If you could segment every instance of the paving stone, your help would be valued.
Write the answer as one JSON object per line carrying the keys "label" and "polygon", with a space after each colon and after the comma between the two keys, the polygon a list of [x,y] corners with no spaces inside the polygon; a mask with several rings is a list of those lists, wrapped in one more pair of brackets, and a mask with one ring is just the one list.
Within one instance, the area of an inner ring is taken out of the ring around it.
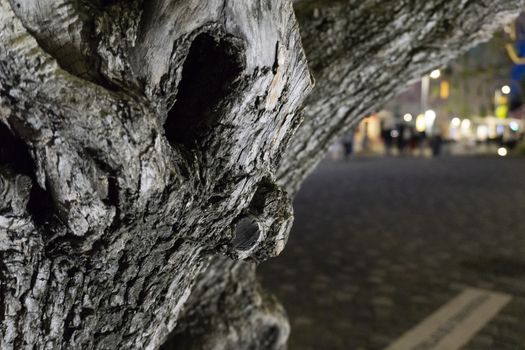
{"label": "paving stone", "polygon": [[281,256],[263,264],[259,269],[263,285],[279,297],[286,308],[292,324],[289,350],[380,350],[453,298],[467,287],[485,288],[513,295],[512,301],[461,350],[525,350],[525,160],[518,158],[488,158],[392,159],[341,162],[324,162],[303,186],[295,201],[296,221],[287,247]]}

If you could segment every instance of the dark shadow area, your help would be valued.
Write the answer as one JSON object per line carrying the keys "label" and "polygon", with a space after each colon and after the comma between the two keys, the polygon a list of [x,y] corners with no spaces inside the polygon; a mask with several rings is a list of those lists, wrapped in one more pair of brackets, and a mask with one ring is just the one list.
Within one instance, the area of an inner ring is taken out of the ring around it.
{"label": "dark shadow area", "polygon": [[462,262],[462,265],[466,268],[479,272],[492,274],[497,276],[516,277],[525,277],[525,262],[523,259],[519,259],[515,257],[497,256],[479,256]]}
{"label": "dark shadow area", "polygon": [[235,90],[235,81],[242,71],[244,67],[239,49],[226,38],[217,39],[206,32],[197,36],[193,42],[183,67],[182,78],[179,85],[175,104],[168,113],[165,128],[166,136],[171,144],[180,144],[193,150],[207,134],[208,130],[216,124],[220,117],[222,107],[227,104],[232,94]]}
{"label": "dark shadow area", "polygon": [[35,223],[40,226],[50,222],[53,217],[54,211],[55,206],[52,198],[48,191],[43,189],[34,181],[31,191],[29,200],[27,205],[27,209],[32,217]]}
{"label": "dark shadow area", "polygon": [[254,218],[250,217],[244,217],[238,221],[235,227],[234,236],[232,243],[234,248],[238,250],[245,251],[249,250],[256,244],[259,238],[260,234],[260,230],[257,223]]}
{"label": "dark shadow area", "polygon": [[6,166],[14,172],[31,178],[33,182],[27,207],[28,211],[37,225],[41,225],[47,222],[52,218],[54,209],[53,201],[49,193],[40,187],[36,181],[36,177],[34,171],[33,161],[28,148],[24,142],[13,134],[5,124],[0,123],[0,166]]}
{"label": "dark shadow area", "polygon": [[264,211],[265,206],[267,205],[268,197],[271,192],[276,190],[275,185],[268,179],[264,177],[259,184],[250,204],[250,211],[255,215],[261,215]]}
{"label": "dark shadow area", "polygon": [[22,174],[33,178],[33,162],[26,144],[12,133],[4,123],[0,123],[0,166],[6,166],[13,170],[16,174]]}
{"label": "dark shadow area", "polygon": [[109,176],[108,177],[108,183],[107,196],[103,201],[106,205],[110,205],[115,207],[118,211],[120,206],[119,191],[118,180],[115,175],[111,175]]}

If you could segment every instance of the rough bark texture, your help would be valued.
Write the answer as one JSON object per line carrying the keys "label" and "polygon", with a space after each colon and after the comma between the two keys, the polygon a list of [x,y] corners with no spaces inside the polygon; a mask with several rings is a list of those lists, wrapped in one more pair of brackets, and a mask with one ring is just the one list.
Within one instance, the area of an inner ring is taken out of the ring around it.
{"label": "rough bark texture", "polygon": [[236,259],[251,257],[257,261],[281,252],[292,218],[290,200],[274,181],[275,168],[298,121],[296,113],[311,84],[291,4],[285,1],[255,2],[247,6],[244,1],[152,1],[148,2],[14,1],[0,0],[0,71],[2,118],[2,150],[0,232],[1,272],[0,345],[2,349],[33,348],[158,348],[175,325],[196,276],[212,254],[224,254]]}
{"label": "rough bark texture", "polygon": [[159,348],[171,332],[170,341],[163,348],[192,349],[284,349],[289,329],[281,306],[257,286],[254,264],[238,260],[261,261],[282,251],[292,221],[291,196],[336,136],[411,80],[469,47],[516,14],[524,0],[488,1],[295,1],[304,44],[318,86],[306,103],[302,125],[298,111],[312,84],[290,0],[263,1],[175,0],[132,1],[0,0],[0,349]]}
{"label": "rough bark texture", "polygon": [[[294,4],[309,65],[317,84],[308,98],[302,111],[303,121],[294,135],[277,171],[278,181],[293,197],[302,182],[324,156],[329,146],[349,128],[368,113],[372,112],[414,80],[456,57],[478,43],[489,39],[492,33],[514,18],[523,7],[525,1],[384,1],[376,0],[360,1],[342,0],[338,1],[296,0]],[[236,349],[236,347],[220,347],[221,339],[244,327],[243,321],[229,317],[230,310],[214,320],[216,333],[205,334],[206,343],[198,343],[200,349]],[[236,269],[243,272],[233,278],[226,272],[222,273],[224,289],[216,289],[217,294],[240,285],[246,292],[254,295],[258,292],[252,285],[254,270],[239,267],[250,263],[236,262],[228,270]],[[198,292],[190,297],[189,310],[195,310],[182,317],[183,324],[191,321],[194,325],[214,314],[217,303],[211,298],[200,298]],[[261,311],[247,303],[229,304],[237,307],[236,315],[243,311],[244,320],[256,317]],[[207,285],[201,281],[211,279],[210,274],[202,273],[195,291]],[[218,269],[226,263],[218,259],[211,264],[211,269]],[[187,331],[183,327],[173,331],[175,339]],[[282,333],[288,333],[288,324],[282,323]],[[213,328],[206,321],[207,329]]]}

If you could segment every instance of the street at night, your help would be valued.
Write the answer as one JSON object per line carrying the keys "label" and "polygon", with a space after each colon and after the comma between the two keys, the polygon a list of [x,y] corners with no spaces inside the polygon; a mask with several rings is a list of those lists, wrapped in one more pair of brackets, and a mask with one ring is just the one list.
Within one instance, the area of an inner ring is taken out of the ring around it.
{"label": "street at night", "polygon": [[287,310],[292,327],[290,350],[361,350],[384,349],[466,289],[475,288],[504,294],[511,298],[462,348],[472,350],[505,349],[514,350],[525,349],[525,221],[525,161],[519,158],[471,157],[436,159],[414,158],[360,158],[349,161],[324,161],[305,183],[295,201],[296,220],[287,247],[281,256],[262,265],[259,270],[263,285],[279,298]]}

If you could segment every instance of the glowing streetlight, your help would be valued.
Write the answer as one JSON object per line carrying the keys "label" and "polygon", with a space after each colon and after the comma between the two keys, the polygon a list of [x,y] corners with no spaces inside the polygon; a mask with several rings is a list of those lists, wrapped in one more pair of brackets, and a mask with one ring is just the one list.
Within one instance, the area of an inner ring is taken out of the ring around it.
{"label": "glowing streetlight", "polygon": [[487,125],[478,125],[476,131],[478,140],[482,141],[486,141],[488,137],[489,130]]}
{"label": "glowing streetlight", "polygon": [[430,109],[426,111],[424,115],[424,119],[426,127],[426,130],[428,134],[432,134],[434,123],[437,117],[436,112]]}
{"label": "glowing streetlight", "polygon": [[440,78],[441,74],[441,71],[438,69],[434,70],[430,73],[430,77],[433,79],[437,79]]}
{"label": "glowing streetlight", "polygon": [[436,118],[436,112],[432,110],[427,110],[425,113],[425,118],[429,123],[433,123]]}
{"label": "glowing streetlight", "polygon": [[461,119],[457,117],[456,117],[451,120],[451,124],[452,126],[457,128],[458,127],[461,125]]}
{"label": "glowing streetlight", "polygon": [[510,86],[506,85],[501,88],[501,92],[506,95],[510,94],[511,93],[511,89]]}
{"label": "glowing streetlight", "polygon": [[466,131],[468,131],[470,129],[471,125],[471,121],[468,119],[464,119],[461,123],[461,128]]}
{"label": "glowing streetlight", "polygon": [[407,121],[407,123],[412,121],[413,120],[413,116],[409,113],[405,114],[403,118],[406,123]]}
{"label": "glowing streetlight", "polygon": [[497,152],[499,156],[503,157],[507,156],[508,152],[506,148],[504,147],[500,147]]}

